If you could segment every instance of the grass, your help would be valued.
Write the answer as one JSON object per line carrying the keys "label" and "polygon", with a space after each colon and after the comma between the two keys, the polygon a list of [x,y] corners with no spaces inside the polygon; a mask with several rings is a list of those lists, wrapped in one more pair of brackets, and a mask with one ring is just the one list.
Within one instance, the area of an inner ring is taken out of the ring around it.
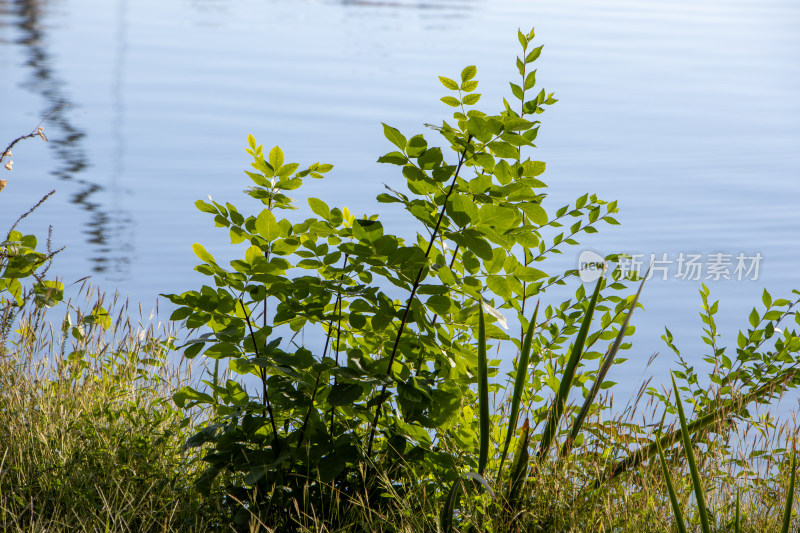
{"label": "grass", "polygon": [[[72,304],[69,313],[76,325],[55,329],[42,311],[34,309],[20,315],[17,334],[0,360],[0,530],[5,531],[179,531],[199,527],[205,513],[210,519],[215,514],[194,490],[192,484],[198,457],[181,449],[193,423],[173,406],[170,392],[184,379],[177,365],[166,360],[169,335],[128,317],[128,306],[112,302],[110,312],[119,307],[116,320],[94,325]],[[91,310],[103,307],[102,298],[84,286],[79,296],[87,299]]]}
{"label": "grass", "polygon": [[[227,509],[235,494],[226,494],[224,478],[209,497],[201,496],[192,485],[202,466],[202,448],[183,447],[198,421],[174,407],[170,394],[192,376],[191,367],[168,359],[173,332],[154,326],[140,314],[134,321],[127,303],[110,302],[106,316],[103,298],[86,286],[80,292],[83,304],[68,303],[70,320],[54,327],[45,311],[33,309],[19,315],[16,331],[0,361],[0,528],[4,531],[271,531],[267,520],[254,514],[236,519]],[[643,423],[654,418],[658,405],[650,399],[625,415],[603,423],[598,412],[586,418],[585,427],[590,434],[601,435],[594,448],[583,449],[582,456],[556,461],[529,461],[531,470],[513,494],[497,494],[498,502],[465,478],[456,510],[462,532],[471,524],[484,531],[675,531],[675,518],[660,460],[651,461],[585,500],[587,483],[608,466],[609,449],[629,448],[656,428]],[[793,421],[778,426],[767,417],[753,418],[753,423],[730,425],[727,420],[710,428],[695,444],[697,476],[703,481],[711,531],[732,531],[737,494],[741,512],[741,531],[780,531],[791,473],[785,443],[798,432]],[[318,518],[321,510],[301,509],[298,531],[435,531],[441,526],[442,490],[429,479],[412,479],[404,487],[383,483],[385,505],[375,506],[367,494],[334,497],[325,521]],[[682,446],[666,449],[663,464],[673,481],[676,503],[683,509],[688,531],[698,531],[700,519]],[[511,495],[516,502],[513,516],[499,512],[498,501]],[[498,448],[506,436],[499,434],[491,445]],[[341,525],[330,530],[331,516]],[[609,406],[611,397],[605,396],[600,405]]]}

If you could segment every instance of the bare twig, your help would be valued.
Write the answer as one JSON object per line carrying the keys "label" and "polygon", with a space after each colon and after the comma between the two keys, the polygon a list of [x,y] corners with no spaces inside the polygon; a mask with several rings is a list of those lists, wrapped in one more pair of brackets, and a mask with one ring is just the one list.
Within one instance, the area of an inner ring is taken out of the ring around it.
{"label": "bare twig", "polygon": [[8,232],[7,240],[10,236],[10,235],[21,221],[35,211],[39,207],[51,196],[57,191],[52,190],[44,196],[32,207],[28,211],[21,215],[11,227]]}
{"label": "bare twig", "polygon": [[[42,124],[53,115],[62,109],[65,105],[61,105],[45,116],[34,129],[31,133],[17,137],[0,153],[0,165],[8,157],[8,162],[4,165],[7,170],[11,171],[13,166],[12,154],[11,149],[20,141],[39,136],[44,142],[48,141],[43,129]],[[0,192],[5,186],[8,180],[0,180]]]}

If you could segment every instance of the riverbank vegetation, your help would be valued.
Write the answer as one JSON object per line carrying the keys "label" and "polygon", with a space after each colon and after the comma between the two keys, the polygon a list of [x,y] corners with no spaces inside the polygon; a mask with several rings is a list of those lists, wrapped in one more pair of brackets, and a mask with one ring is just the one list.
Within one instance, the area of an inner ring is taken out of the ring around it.
{"label": "riverbank vegetation", "polygon": [[[454,77],[439,77],[454,118],[413,136],[383,124],[384,135],[394,148],[377,161],[396,166],[407,187],[401,192],[387,186],[377,200],[404,208],[417,233],[398,235],[375,215],[361,217],[316,198],[296,199],[306,178],[323,179],[333,165],[290,163],[279,146],[266,151],[251,135],[246,149],[252,160],[247,195],[263,204],[257,213],[245,214],[231,202],[198,201],[196,206],[227,232],[242,256],[223,267],[200,243],[193,246],[208,285],[166,296],[173,304],[169,325],[157,326],[123,302],[106,300],[87,286],[65,302],[63,285],[43,274],[54,252],[37,252],[37,239],[12,229],[0,245],[2,316],[0,367],[0,523],[6,531],[82,530],[125,531],[795,531],[800,525],[795,515],[796,424],[778,423],[766,413],[777,398],[800,383],[797,300],[775,299],[766,292],[734,346],[721,346],[714,317],[717,307],[706,287],[700,292],[706,354],[681,354],[667,329],[663,338],[677,359],[671,379],[646,383],[625,409],[612,408],[613,385],[606,374],[634,344],[634,312],[646,298],[646,280],[610,267],[590,283],[582,283],[576,270],[549,272],[551,256],[569,251],[603,226],[616,224],[617,204],[588,194],[555,209],[546,202],[545,164],[532,158],[543,112],[558,100],[536,85],[535,63],[542,52],[531,33],[519,32],[518,77],[496,115],[479,111],[477,68],[470,66]],[[551,295],[558,286],[575,292],[562,302]]]}

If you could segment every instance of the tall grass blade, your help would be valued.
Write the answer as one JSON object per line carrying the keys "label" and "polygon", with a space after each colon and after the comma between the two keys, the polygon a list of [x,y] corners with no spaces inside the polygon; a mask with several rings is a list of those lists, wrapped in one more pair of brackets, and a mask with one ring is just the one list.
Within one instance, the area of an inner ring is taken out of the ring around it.
{"label": "tall grass blade", "polygon": [[658,440],[656,440],[658,453],[670,500],[673,510],[673,512],[678,533],[686,533],[686,529],[682,513],[672,481],[663,452]]}
{"label": "tall grass blade", "polygon": [[514,387],[512,397],[512,402],[506,437],[498,472],[502,473],[504,464],[513,435],[516,430],[523,390],[527,382],[528,371],[533,333],[536,327],[539,305],[538,301],[524,338],[517,367]]}
{"label": "tall grass blade", "polygon": [[[785,390],[785,383],[790,383],[796,376],[800,370],[795,369],[775,377],[757,389],[739,398],[734,398],[725,402],[717,409],[707,414],[700,416],[688,425],[689,434],[693,434],[713,425],[728,415],[741,413],[750,403],[767,394],[773,393],[776,389],[780,391]],[[655,442],[636,451],[615,465],[593,483],[589,490],[593,490],[612,480],[624,472],[637,467],[657,454],[657,446]],[[670,447],[682,437],[681,430],[677,430],[660,438],[660,445],[664,448]],[[776,354],[775,359],[779,358],[787,350],[785,349]]]}
{"label": "tall grass blade", "polygon": [[790,479],[783,517],[783,521],[781,533],[788,533],[790,527],[792,515],[792,510],[794,501],[794,497],[797,463],[796,452],[793,452],[792,459]]}
{"label": "tall grass blade", "polygon": [[529,421],[527,417],[520,432],[522,432],[518,442],[511,470],[511,482],[507,499],[509,503],[512,513],[516,510],[519,496],[522,492],[523,485],[529,459],[529,454],[528,450],[529,442]]}
{"label": "tall grass blade", "polygon": [[602,384],[615,359],[616,355],[620,348],[630,321],[647,277],[647,273],[642,280],[638,290],[634,297],[618,334],[614,343],[607,353],[599,370],[596,378],[574,422],[569,437],[562,448],[561,455],[564,456],[569,453],[574,442],[581,430],[584,421],[590,409],[594,402]]}
{"label": "tall grass blade", "polygon": [[737,486],[736,499],[736,506],[734,526],[734,533],[741,533],[741,527],[740,504],[739,493],[739,489]]}
{"label": "tall grass blade", "polygon": [[695,493],[703,533],[709,533],[711,532],[702,484],[698,473],[691,440],[691,436],[685,416],[678,388],[673,375],[671,375],[672,382],[676,397],[676,404],[678,411],[685,454],[686,456],[691,475],[693,488]]}
{"label": "tall grass blade", "polygon": [[[460,476],[455,480],[446,500],[440,516],[440,525],[443,532],[448,533],[452,531],[453,521],[455,511],[461,491],[462,479],[470,479],[477,482],[485,488],[493,500],[497,497],[488,482],[483,476],[473,472],[469,472]],[[473,482],[472,487],[476,486]]]}
{"label": "tall grass blade", "polygon": [[441,512],[441,528],[444,533],[450,533],[452,530],[452,526],[455,508],[460,494],[462,478],[459,476],[453,483]]}
{"label": "tall grass blade", "polygon": [[564,410],[569,393],[571,389],[576,369],[581,357],[590,326],[603,280],[603,276],[598,281],[588,307],[579,331],[574,343],[573,348],[565,367],[559,389],[551,407],[545,427],[537,456],[539,461],[546,456],[556,435],[559,423]]}
{"label": "tall grass blade", "polygon": [[489,393],[488,392],[488,365],[486,349],[486,339],[485,322],[482,304],[479,304],[479,313],[478,350],[478,384],[480,437],[479,462],[478,473],[483,476],[488,459],[489,450],[490,432]]}

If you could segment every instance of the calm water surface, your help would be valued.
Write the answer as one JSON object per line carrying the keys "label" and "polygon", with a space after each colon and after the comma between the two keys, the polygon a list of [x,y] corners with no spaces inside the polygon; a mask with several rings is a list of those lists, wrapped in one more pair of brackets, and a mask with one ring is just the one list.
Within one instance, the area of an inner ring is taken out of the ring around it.
{"label": "calm water surface", "polygon": [[[392,149],[381,133],[381,120],[411,135],[448,116],[437,74],[455,76],[467,64],[477,64],[483,108],[497,109],[515,71],[516,29],[535,26],[544,50],[536,80],[561,100],[544,115],[535,158],[546,161],[550,211],[587,191],[620,203],[622,227],[607,227],[581,243],[596,251],[665,254],[674,262],[680,253],[762,254],[757,280],[707,281],[720,307],[721,344],[732,344],[765,286],[778,298],[800,287],[800,212],[795,208],[800,192],[800,5],[791,1],[695,1],[627,2],[475,0],[388,1],[122,0],[0,0],[0,138],[9,140],[34,128],[45,115],[56,111],[44,126],[52,142],[27,141],[14,150],[15,167],[0,198],[0,227],[8,227],[18,215],[53,187],[58,193],[24,227],[42,236],[52,223],[55,243],[66,246],[55,267],[67,284],[90,273],[95,284],[153,307],[158,292],[180,292],[200,285],[191,244],[199,241],[220,257],[231,257],[224,232],[214,231],[208,218],[194,209],[193,202],[210,194],[217,200],[248,205],[240,191],[247,185],[245,143],[249,132],[267,147],[280,143],[290,161],[335,163],[331,177],[299,191],[360,213],[381,212],[387,227],[403,228],[405,217],[374,202],[384,183],[401,188],[402,180],[394,168],[375,164],[376,157]],[[653,280],[645,289],[645,311],[634,318],[638,331],[630,363],[615,369],[612,379],[623,382],[618,394],[635,390],[651,353],[665,350],[658,338],[667,324],[688,357],[700,361],[699,281]],[[662,384],[672,360],[665,351],[650,370]],[[549,269],[576,266],[578,248]]]}

